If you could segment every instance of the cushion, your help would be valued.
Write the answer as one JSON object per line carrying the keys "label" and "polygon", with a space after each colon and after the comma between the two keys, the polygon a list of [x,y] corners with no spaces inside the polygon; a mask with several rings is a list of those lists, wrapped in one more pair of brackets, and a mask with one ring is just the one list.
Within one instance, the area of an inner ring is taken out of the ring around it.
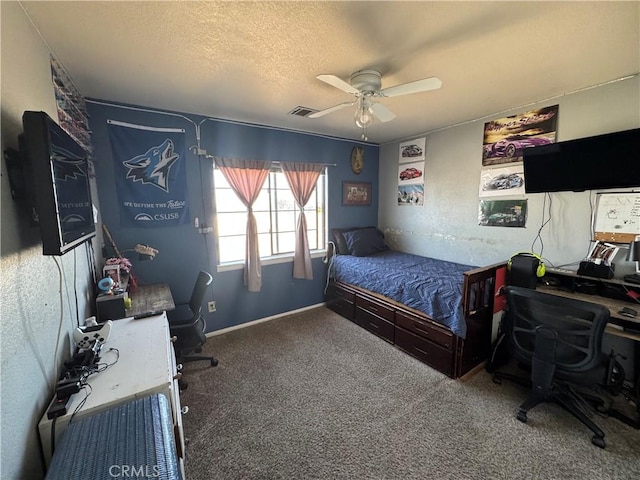
{"label": "cushion", "polygon": [[335,250],[338,255],[350,255],[350,252],[348,248],[344,237],[344,233],[356,230],[376,228],[373,226],[368,226],[366,227],[359,227],[339,228],[335,228],[331,229],[331,233],[335,246]]}
{"label": "cushion", "polygon": [[367,228],[363,229],[350,231],[343,234],[350,254],[354,256],[362,257],[390,249],[389,248],[384,241],[384,236],[382,232],[376,228]]}

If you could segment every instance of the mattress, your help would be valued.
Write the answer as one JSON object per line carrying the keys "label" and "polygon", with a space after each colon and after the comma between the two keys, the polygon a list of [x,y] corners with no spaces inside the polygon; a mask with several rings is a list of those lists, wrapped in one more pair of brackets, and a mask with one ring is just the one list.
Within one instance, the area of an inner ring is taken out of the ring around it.
{"label": "mattress", "polygon": [[59,439],[45,480],[57,479],[62,480],[111,480],[115,478],[148,478],[172,480],[182,480],[182,475],[176,451],[170,407],[166,396],[159,394],[132,401],[69,424]]}
{"label": "mattress", "polygon": [[463,338],[466,336],[466,325],[463,308],[463,273],[476,267],[395,251],[390,250],[363,257],[348,255],[333,256],[330,275],[335,280],[361,287],[384,296],[425,313],[435,321],[449,327],[453,333]]}

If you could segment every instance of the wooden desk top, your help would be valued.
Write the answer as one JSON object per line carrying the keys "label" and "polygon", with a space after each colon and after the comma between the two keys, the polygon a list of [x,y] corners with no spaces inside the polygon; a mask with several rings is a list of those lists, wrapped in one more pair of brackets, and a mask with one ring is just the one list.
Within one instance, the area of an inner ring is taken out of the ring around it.
{"label": "wooden desk top", "polygon": [[[633,331],[627,331],[621,328],[619,321],[633,324],[633,326],[637,325],[637,331],[640,332],[640,303],[636,307],[631,303],[600,296],[568,291],[557,287],[552,286],[538,285],[537,290],[546,293],[603,305],[610,310],[611,319],[605,331],[610,334],[631,339],[636,341],[640,341],[640,334]],[[639,312],[638,316],[634,318],[623,316],[619,313],[622,307],[629,307]]]}
{"label": "wooden desk top", "polygon": [[139,285],[134,294],[129,294],[132,302],[131,308],[126,311],[128,316],[144,315],[154,313],[158,314],[164,311],[174,310],[175,306],[171,291],[167,284],[155,284],[151,285]]}

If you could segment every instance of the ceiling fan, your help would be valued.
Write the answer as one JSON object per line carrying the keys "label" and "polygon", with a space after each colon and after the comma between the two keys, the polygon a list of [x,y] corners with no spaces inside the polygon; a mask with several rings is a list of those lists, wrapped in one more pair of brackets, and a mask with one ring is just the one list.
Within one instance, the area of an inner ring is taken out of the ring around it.
{"label": "ceiling fan", "polygon": [[431,77],[381,89],[381,73],[375,70],[360,70],[351,75],[349,83],[334,75],[328,74],[318,75],[316,78],[356,97],[354,101],[342,103],[314,113],[307,117],[312,118],[318,118],[328,114],[357,104],[357,109],[355,113],[355,123],[363,129],[362,139],[367,141],[366,130],[373,122],[374,117],[383,122],[387,122],[395,118],[395,114],[382,104],[374,101],[373,97],[392,97],[438,89],[442,84],[441,80],[436,77]]}

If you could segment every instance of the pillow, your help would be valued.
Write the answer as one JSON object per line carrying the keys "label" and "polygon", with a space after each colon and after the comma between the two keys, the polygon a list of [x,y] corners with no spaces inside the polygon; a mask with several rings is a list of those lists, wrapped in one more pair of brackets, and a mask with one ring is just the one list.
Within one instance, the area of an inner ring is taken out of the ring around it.
{"label": "pillow", "polygon": [[384,236],[382,232],[376,228],[367,228],[363,229],[350,231],[343,234],[350,254],[354,256],[362,257],[383,251],[388,250],[389,248],[384,241]]}
{"label": "pillow", "polygon": [[371,226],[365,227],[359,227],[341,228],[337,228],[331,229],[331,233],[335,246],[335,250],[338,255],[349,255],[351,254],[347,245],[344,237],[344,233],[353,231],[357,230],[368,229],[374,229],[377,227]]}

